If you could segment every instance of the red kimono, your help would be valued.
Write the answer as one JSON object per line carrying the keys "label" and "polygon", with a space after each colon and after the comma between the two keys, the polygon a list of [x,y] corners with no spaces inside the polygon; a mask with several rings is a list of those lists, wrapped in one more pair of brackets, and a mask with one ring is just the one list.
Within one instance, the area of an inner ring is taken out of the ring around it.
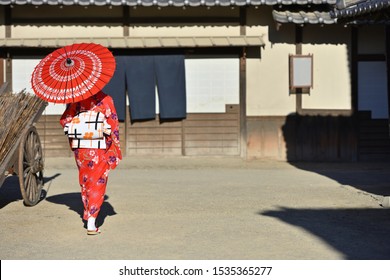
{"label": "red kimono", "polygon": [[106,149],[86,148],[73,148],[76,162],[79,172],[79,181],[81,188],[81,193],[84,210],[83,219],[87,221],[90,216],[96,218],[104,201],[109,170],[115,169],[122,157],[120,148],[119,135],[119,124],[114,103],[111,97],[101,92],[77,103],[70,103],[59,121],[64,128],[67,123],[72,121],[73,117],[80,112],[85,111],[94,111],[104,113],[107,122],[111,127],[111,134],[105,136]]}

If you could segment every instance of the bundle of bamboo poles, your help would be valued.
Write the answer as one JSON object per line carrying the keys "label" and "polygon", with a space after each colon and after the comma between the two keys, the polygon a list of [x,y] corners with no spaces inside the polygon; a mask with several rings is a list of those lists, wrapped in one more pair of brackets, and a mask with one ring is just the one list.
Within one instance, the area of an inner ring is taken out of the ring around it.
{"label": "bundle of bamboo poles", "polygon": [[34,95],[30,94],[24,90],[18,93],[1,93],[0,96],[0,166],[7,155],[17,144],[19,138],[27,125],[31,125],[31,121],[38,111],[46,102]]}

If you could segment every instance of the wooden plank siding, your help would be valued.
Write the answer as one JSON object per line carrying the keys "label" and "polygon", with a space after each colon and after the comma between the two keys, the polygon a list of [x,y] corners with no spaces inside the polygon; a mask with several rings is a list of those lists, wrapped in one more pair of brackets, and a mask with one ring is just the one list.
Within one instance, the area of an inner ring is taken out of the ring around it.
{"label": "wooden plank siding", "polygon": [[183,130],[184,140],[184,151],[185,155],[223,155],[236,156],[240,155],[240,130],[239,109],[239,105],[226,105],[226,112],[223,114],[219,113],[197,114],[190,114],[184,122]]}
{"label": "wooden plank siding", "polygon": [[40,118],[36,125],[37,130],[39,135],[45,158],[46,157],[68,157],[72,155],[67,138],[64,134],[63,130],[59,122],[61,116],[57,115],[47,115],[43,114]]}
{"label": "wooden plank siding", "polygon": [[[240,134],[239,105],[226,105],[226,113],[190,113],[185,120],[160,122],[157,115],[155,120],[131,123],[130,121],[120,123],[120,136],[122,151],[124,156],[140,155],[194,156],[211,155],[217,155],[240,156]],[[69,148],[68,142],[59,123],[60,115],[42,115],[36,126],[38,130],[44,151],[46,157],[68,157],[73,155]]]}
{"label": "wooden plank siding", "polygon": [[181,155],[182,151],[182,121],[170,122],[161,122],[157,119],[151,121],[128,123],[127,144],[127,155]]}
{"label": "wooden plank siding", "polygon": [[388,119],[373,119],[370,111],[359,111],[359,120],[358,151],[359,161],[386,161],[390,160],[390,146],[389,127],[389,123]]}
{"label": "wooden plank siding", "polygon": [[318,116],[292,114],[287,116],[248,117],[247,121],[248,125],[248,158],[263,158],[293,162],[294,161],[355,161],[357,152],[356,131],[356,122],[353,117],[345,116]]}

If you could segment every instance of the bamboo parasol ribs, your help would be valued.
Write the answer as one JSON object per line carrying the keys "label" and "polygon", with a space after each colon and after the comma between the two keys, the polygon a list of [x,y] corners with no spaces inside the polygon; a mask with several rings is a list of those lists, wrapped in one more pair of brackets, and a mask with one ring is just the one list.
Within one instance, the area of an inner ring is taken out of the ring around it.
{"label": "bamboo parasol ribs", "polygon": [[15,145],[17,145],[18,140],[26,126],[31,124],[31,119],[36,115],[38,111],[46,102],[34,95],[29,94],[24,90],[18,93],[4,93],[0,94],[0,165]]}

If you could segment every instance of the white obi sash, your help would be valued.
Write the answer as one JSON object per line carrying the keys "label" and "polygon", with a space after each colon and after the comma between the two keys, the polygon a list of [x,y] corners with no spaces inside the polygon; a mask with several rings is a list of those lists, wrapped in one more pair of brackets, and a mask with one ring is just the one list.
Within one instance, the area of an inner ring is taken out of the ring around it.
{"label": "white obi sash", "polygon": [[99,112],[91,111],[84,111],[76,115],[69,123],[65,125],[64,130],[65,134],[72,140],[71,142],[72,148],[90,148],[105,149],[106,145],[104,135],[111,135],[111,126],[107,122],[103,113]]}
{"label": "white obi sash", "polygon": [[102,149],[106,149],[106,143],[105,139],[95,139],[91,140],[83,139],[72,139],[71,144],[72,148],[85,148]]}

